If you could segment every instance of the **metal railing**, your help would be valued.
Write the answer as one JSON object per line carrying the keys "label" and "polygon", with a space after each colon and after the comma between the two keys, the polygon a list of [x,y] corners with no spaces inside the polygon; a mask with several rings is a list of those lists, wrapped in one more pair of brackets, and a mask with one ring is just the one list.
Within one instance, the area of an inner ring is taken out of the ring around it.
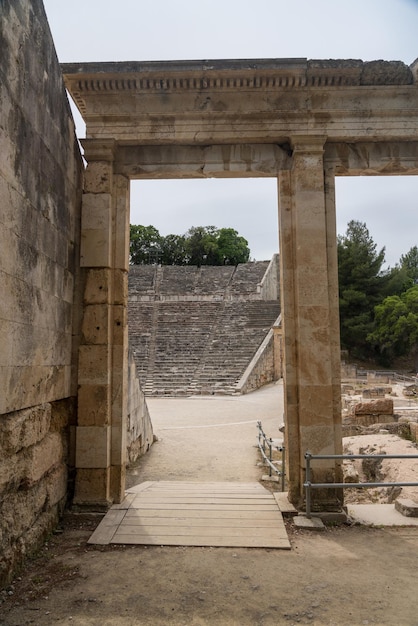
{"label": "metal railing", "polygon": [[[261,421],[257,421],[258,435],[258,447],[265,462],[269,467],[269,475],[271,478],[273,470],[281,480],[281,491],[285,491],[285,449],[284,445],[275,443],[272,438],[268,438],[264,432],[262,426]],[[275,461],[273,461],[273,449],[281,453],[281,469],[278,468]],[[267,456],[266,449],[268,449],[268,454]]]}
{"label": "metal railing", "polygon": [[306,498],[306,517],[311,518],[311,489],[326,488],[360,488],[404,486],[418,486],[418,482],[377,482],[373,483],[369,482],[365,483],[312,483],[311,478],[311,460],[328,459],[341,460],[364,459],[368,458],[373,459],[418,459],[418,454],[414,455],[369,454],[356,455],[352,454],[344,455],[312,455],[309,451],[305,453],[306,466],[305,469],[305,481],[304,485]]}

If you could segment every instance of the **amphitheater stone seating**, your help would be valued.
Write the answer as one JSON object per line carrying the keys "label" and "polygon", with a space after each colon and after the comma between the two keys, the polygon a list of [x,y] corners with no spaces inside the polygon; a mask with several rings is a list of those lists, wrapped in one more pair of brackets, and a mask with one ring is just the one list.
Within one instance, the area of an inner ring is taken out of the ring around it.
{"label": "amphitheater stone seating", "polygon": [[194,291],[197,280],[198,280],[199,268],[192,266],[163,266],[158,270],[161,274],[160,291],[160,295],[183,295],[192,294]]}
{"label": "amphitheater stone seating", "polygon": [[200,271],[199,279],[196,284],[195,291],[196,294],[211,294],[223,296],[234,274],[235,267],[231,266],[201,266]]}
{"label": "amphitheater stone seating", "polygon": [[155,285],[157,269],[157,266],[151,265],[144,265],[136,266],[130,266],[129,279],[129,295],[132,301],[134,295],[155,295]]}
{"label": "amphitheater stone seating", "polygon": [[257,287],[261,282],[268,267],[269,263],[268,261],[261,261],[257,262],[247,263],[238,265],[234,274],[230,287],[230,293],[239,296],[244,297],[250,294],[254,296],[257,294]]}
{"label": "amphitheater stone seating", "polygon": [[238,382],[262,342],[279,315],[280,309],[279,299],[268,301],[262,300],[258,289],[270,262],[254,262],[231,267],[133,266],[129,276],[129,339],[142,387],[146,395],[180,395],[225,393],[234,394]]}

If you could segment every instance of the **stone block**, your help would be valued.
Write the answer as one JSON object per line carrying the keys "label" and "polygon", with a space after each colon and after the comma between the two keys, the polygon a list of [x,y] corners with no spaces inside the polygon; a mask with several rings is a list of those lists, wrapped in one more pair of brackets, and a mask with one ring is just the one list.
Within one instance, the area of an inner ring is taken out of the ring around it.
{"label": "stone block", "polygon": [[109,355],[110,347],[106,345],[81,345],[79,348],[79,384],[84,385],[108,385],[110,381],[109,371],[110,357]]}
{"label": "stone block", "polygon": [[324,531],[325,527],[321,519],[317,517],[306,518],[306,515],[300,514],[293,517],[293,522],[295,527],[301,530]]}
{"label": "stone block", "polygon": [[113,303],[116,304],[125,305],[128,299],[128,272],[124,270],[120,269],[116,269],[112,271],[113,285]]}
{"label": "stone block", "polygon": [[113,321],[113,337],[112,344],[121,346],[126,345],[128,339],[127,330],[127,326],[128,322],[127,317],[127,310],[126,306],[119,305],[115,305],[112,307]]}
{"label": "stone block", "polygon": [[112,441],[111,452],[111,464],[115,466],[121,466],[125,465],[127,456],[127,428],[121,428],[118,424],[116,427],[112,427],[111,432]]}
{"label": "stone block", "polygon": [[67,428],[71,424],[75,424],[76,420],[76,398],[72,397],[73,398],[68,398],[51,403],[51,421],[50,430],[53,431],[60,432]]}
{"label": "stone block", "polygon": [[22,489],[9,492],[3,499],[0,506],[0,522],[3,534],[4,545],[12,543],[30,529],[42,511],[46,509],[47,493],[45,480],[40,482],[29,486],[25,489]]}
{"label": "stone block", "polygon": [[21,281],[17,281],[12,275],[7,274],[3,271],[0,271],[0,291],[1,295],[0,302],[0,319],[12,322],[18,322],[23,323],[28,321],[29,314],[24,309],[26,304],[29,300],[22,291],[27,285],[21,285]]}
{"label": "stone block", "polygon": [[81,267],[101,267],[110,268],[111,264],[111,251],[108,231],[96,229],[83,229],[81,237],[80,256],[80,263]]}
{"label": "stone block", "polygon": [[[22,455],[15,455],[11,456],[8,456],[7,459],[0,459],[0,494],[4,492],[4,491],[20,484],[25,475],[26,469],[26,465]],[[1,530],[1,523],[0,528]]]}
{"label": "stone block", "polygon": [[416,422],[410,422],[409,425],[411,436],[414,441],[418,443],[418,423]]}
{"label": "stone block", "polygon": [[49,506],[53,506],[64,500],[66,498],[67,488],[67,478],[68,474],[66,465],[62,464],[53,470],[46,478],[46,487]]}
{"label": "stone block", "polygon": [[111,431],[109,426],[78,426],[76,432],[76,464],[77,468],[95,468],[107,468],[110,464],[110,455]]}
{"label": "stone block", "polygon": [[63,461],[63,445],[61,437],[59,433],[55,432],[49,434],[40,442],[28,451],[27,462],[27,468],[26,477],[30,484],[38,481],[56,465]]}
{"label": "stone block", "polygon": [[379,399],[373,400],[369,402],[362,402],[355,405],[354,410],[354,415],[393,415],[393,399],[387,398],[383,399]]}
{"label": "stone block", "polygon": [[126,469],[125,465],[118,465],[110,467],[110,494],[112,501],[116,503],[120,503],[124,500],[125,496],[125,487]]}
{"label": "stone block", "polygon": [[98,193],[84,193],[82,199],[82,230],[94,230],[106,232],[109,238],[111,230],[111,221],[112,199],[110,194],[106,193],[96,194]]}
{"label": "stone block", "polygon": [[112,163],[101,161],[89,161],[85,174],[84,189],[86,193],[105,194],[111,193],[113,171],[113,167]]}
{"label": "stone block", "polygon": [[82,324],[82,343],[87,344],[107,344],[109,340],[109,316],[110,314],[109,305],[105,304],[93,304],[84,307],[84,312]]}
{"label": "stone block", "polygon": [[403,515],[407,517],[418,517],[418,503],[410,499],[404,498],[397,498],[395,501],[395,509]]}
{"label": "stone block", "polygon": [[47,434],[50,428],[51,414],[51,406],[48,402],[39,406],[14,412],[4,416],[0,422],[0,447],[9,454],[15,454],[20,450],[34,445],[41,441]]}
{"label": "stone block", "polygon": [[362,414],[353,416],[353,420],[357,426],[371,426],[375,424],[391,424],[393,421],[393,415],[386,415]]}
{"label": "stone block", "polygon": [[76,488],[74,498],[74,504],[80,504],[84,506],[93,506],[97,505],[101,508],[107,508],[111,503],[109,490],[110,486],[110,473],[108,468],[87,469],[79,468],[77,472]]}
{"label": "stone block", "polygon": [[85,282],[83,298],[86,304],[103,304],[109,302],[109,298],[111,278],[112,274],[110,269],[103,268],[101,269],[96,269],[92,268],[85,271]]}
{"label": "stone block", "polygon": [[84,384],[79,386],[78,393],[78,426],[103,426],[110,424],[110,389],[109,385],[88,385]]}

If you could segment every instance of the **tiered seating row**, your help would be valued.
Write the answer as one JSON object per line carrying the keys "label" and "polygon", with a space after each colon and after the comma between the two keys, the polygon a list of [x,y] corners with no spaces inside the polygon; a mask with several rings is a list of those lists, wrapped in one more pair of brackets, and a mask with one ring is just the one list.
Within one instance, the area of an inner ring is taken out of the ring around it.
{"label": "tiered seating row", "polygon": [[241,264],[236,267],[232,266],[203,266],[199,268],[194,266],[166,266],[148,265],[130,266],[129,277],[129,296],[159,296],[162,300],[166,296],[206,295],[221,296],[227,289],[229,294],[242,296],[257,293],[257,286],[261,282],[269,264],[266,260]]}
{"label": "tiered seating row", "polygon": [[[279,314],[279,301],[252,301],[248,302],[173,302],[136,303],[130,307],[130,341],[143,389],[147,395],[167,395],[233,393],[237,383],[269,330]],[[152,327],[152,319],[156,320],[155,328]]]}

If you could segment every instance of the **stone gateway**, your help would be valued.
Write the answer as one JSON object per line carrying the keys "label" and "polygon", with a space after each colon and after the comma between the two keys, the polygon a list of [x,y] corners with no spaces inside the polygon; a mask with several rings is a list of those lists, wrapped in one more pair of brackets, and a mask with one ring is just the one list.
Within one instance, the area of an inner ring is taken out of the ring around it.
{"label": "stone gateway", "polygon": [[[127,337],[124,329],[128,264],[129,179],[277,176],[279,201],[281,301],[284,336],[286,427],[290,499],[300,505],[303,496],[304,454],[308,449],[315,454],[341,454],[340,357],[334,179],[336,175],[417,174],[418,148],[416,133],[418,64],[408,67],[399,62],[344,60],[309,61],[303,59],[238,60],[63,64],[64,81],[86,122],[88,136],[82,142],[88,164],[85,177],[82,215],[81,266],[85,281],[93,289],[84,296],[84,340],[80,346],[77,448],[87,453],[78,455],[77,501],[118,500],[123,496],[123,444],[120,438],[126,403],[123,381]],[[340,481],[340,468],[331,461],[323,461],[315,476],[321,482]],[[101,423],[90,425],[88,399],[93,389],[103,398]],[[342,493],[315,493],[318,508],[333,509],[341,505]],[[106,276],[108,301],[97,302],[97,277]],[[106,320],[106,332],[99,338],[95,330],[97,317]],[[96,459],[88,452],[95,441]]]}

